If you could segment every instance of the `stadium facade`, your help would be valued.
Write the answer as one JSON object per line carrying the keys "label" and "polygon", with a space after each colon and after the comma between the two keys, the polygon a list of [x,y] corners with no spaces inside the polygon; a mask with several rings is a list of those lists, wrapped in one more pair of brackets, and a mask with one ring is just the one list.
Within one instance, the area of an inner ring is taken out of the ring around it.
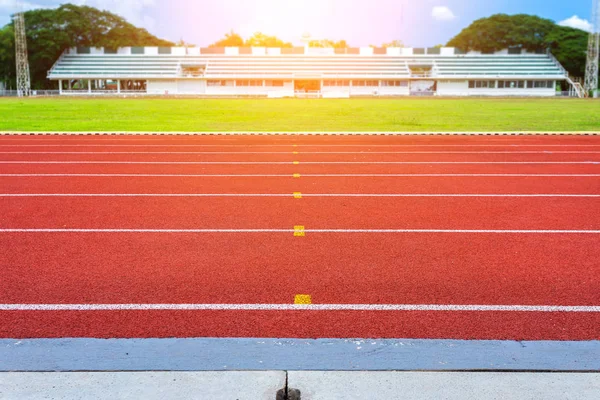
{"label": "stadium facade", "polygon": [[331,97],[432,95],[447,96],[555,96],[557,82],[570,81],[567,72],[550,53],[532,53],[517,49],[509,49],[489,54],[477,52],[463,52],[456,48],[351,48],[343,49],[300,47],[288,48],[241,47],[211,48],[173,47],[126,47],[117,49],[99,48],[75,48],[66,50],[48,73],[48,79],[58,81],[61,94],[80,95],[119,94],[234,96],[288,97],[299,96]]}

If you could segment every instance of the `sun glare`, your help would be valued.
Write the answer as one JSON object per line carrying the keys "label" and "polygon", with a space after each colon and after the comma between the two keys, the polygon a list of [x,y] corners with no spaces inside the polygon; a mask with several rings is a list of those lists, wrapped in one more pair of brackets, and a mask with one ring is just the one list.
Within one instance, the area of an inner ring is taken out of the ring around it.
{"label": "sun glare", "polygon": [[243,36],[248,36],[258,31],[271,35],[275,35],[289,41],[297,42],[305,32],[309,32],[316,37],[323,34],[324,28],[334,20],[335,8],[334,0],[256,0],[247,5],[245,21],[238,29]]}

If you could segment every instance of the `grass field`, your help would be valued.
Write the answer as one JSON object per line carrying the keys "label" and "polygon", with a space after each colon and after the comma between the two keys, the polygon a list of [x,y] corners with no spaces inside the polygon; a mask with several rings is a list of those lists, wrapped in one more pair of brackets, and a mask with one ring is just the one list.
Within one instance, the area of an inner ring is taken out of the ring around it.
{"label": "grass field", "polygon": [[600,131],[600,102],[591,100],[565,99],[436,99],[429,98],[393,99],[332,99],[328,100],[272,99],[117,99],[113,98],[99,99],[47,98],[28,99],[0,98],[0,131],[257,131],[511,131]]}

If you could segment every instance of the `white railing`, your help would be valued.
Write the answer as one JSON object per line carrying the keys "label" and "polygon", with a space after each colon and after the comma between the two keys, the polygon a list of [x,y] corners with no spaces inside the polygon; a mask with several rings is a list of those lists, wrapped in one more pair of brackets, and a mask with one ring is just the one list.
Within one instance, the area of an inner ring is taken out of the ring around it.
{"label": "white railing", "polygon": [[[55,96],[59,95],[59,90],[33,90],[30,92],[30,96],[34,97],[39,96],[39,97],[48,96]],[[19,94],[17,90],[0,90],[0,97],[18,97],[18,93]]]}

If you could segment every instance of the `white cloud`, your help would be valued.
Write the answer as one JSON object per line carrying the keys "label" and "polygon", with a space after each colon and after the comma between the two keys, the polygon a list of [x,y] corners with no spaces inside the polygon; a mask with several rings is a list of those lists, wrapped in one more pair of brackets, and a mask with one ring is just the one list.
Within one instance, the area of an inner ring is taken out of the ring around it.
{"label": "white cloud", "polygon": [[562,21],[558,22],[558,25],[570,27],[583,30],[588,32],[592,30],[592,24],[588,21],[584,19],[580,18],[576,15],[573,15],[573,16]]}
{"label": "white cloud", "polygon": [[441,21],[447,21],[452,20],[456,18],[455,14],[446,6],[434,6],[432,10],[432,14],[431,14],[434,19]]}

